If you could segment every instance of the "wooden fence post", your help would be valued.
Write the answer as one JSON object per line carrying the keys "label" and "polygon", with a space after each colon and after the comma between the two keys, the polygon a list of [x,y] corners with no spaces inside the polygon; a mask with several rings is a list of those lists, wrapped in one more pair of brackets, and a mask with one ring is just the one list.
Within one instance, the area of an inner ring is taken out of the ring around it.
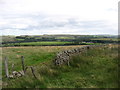
{"label": "wooden fence post", "polygon": [[24,56],[21,56],[22,66],[23,71],[25,74],[25,70],[24,61]]}
{"label": "wooden fence post", "polygon": [[5,73],[7,78],[9,77],[8,64],[8,60],[6,56],[4,60],[5,69]]}
{"label": "wooden fence post", "polygon": [[12,64],[12,70],[11,70],[13,73],[14,69],[14,64]]}
{"label": "wooden fence post", "polygon": [[28,68],[30,68],[32,73],[35,79],[36,78],[37,79],[36,75],[35,75],[33,66],[27,66],[25,69],[25,74]]}
{"label": "wooden fence post", "polygon": [[31,65],[30,69],[31,68],[32,73],[35,79],[36,78],[37,79],[36,75],[35,75],[33,67]]}

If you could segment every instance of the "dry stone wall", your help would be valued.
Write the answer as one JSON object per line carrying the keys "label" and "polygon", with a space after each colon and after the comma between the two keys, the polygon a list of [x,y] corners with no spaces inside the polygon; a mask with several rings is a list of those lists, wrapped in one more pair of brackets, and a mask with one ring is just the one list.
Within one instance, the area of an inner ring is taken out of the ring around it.
{"label": "dry stone wall", "polygon": [[54,61],[54,64],[57,65],[68,64],[69,65],[70,60],[71,56],[72,56],[78,53],[81,53],[93,48],[107,46],[105,45],[87,45],[89,46],[85,46],[73,49],[65,50],[61,52],[57,53],[56,57]]}

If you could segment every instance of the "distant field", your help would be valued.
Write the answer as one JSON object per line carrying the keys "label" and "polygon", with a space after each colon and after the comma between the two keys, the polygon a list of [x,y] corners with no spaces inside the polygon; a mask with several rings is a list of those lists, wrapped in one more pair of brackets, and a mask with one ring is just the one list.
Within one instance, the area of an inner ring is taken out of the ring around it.
{"label": "distant field", "polygon": [[61,46],[64,45],[62,46],[67,45],[97,45],[101,43],[91,43],[81,42],[77,43],[73,42],[61,41],[63,42],[59,41],[42,41],[40,42],[28,42],[14,43],[4,44],[1,46],[7,46],[5,47],[10,46]]}
{"label": "distant field", "polygon": [[60,42],[67,41],[65,42],[70,41],[75,41],[73,40],[77,41],[76,40],[80,42],[84,41],[95,40],[99,40],[106,41],[104,40],[113,41],[117,41],[118,36],[116,34],[115,36],[113,35],[109,36],[111,35],[34,35],[36,36],[32,35],[27,35],[15,36],[11,36],[7,35],[9,36],[1,36],[0,37],[2,37],[2,41],[3,43],[16,42],[31,42],[29,41],[33,42],[46,41],[50,42],[48,41],[62,41]]}
{"label": "distant field", "polygon": [[74,39],[76,38],[70,37],[56,37],[56,39]]}
{"label": "distant field", "polygon": [[102,41],[106,40],[111,41],[116,41],[120,40],[120,39],[114,38],[96,38],[94,39],[90,39],[93,40],[104,40]]}
{"label": "distant field", "polygon": [[3,46],[35,46],[48,45],[61,45],[68,44],[72,44],[72,42],[68,42],[64,41],[65,42],[53,41],[43,41],[39,42],[28,42],[14,43],[10,43]]}

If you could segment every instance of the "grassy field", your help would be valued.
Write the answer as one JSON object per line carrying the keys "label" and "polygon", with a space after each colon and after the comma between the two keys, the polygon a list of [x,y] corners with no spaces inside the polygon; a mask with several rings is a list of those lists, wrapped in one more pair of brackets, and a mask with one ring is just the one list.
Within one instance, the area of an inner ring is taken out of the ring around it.
{"label": "grassy field", "polygon": [[23,47],[3,47],[2,50],[2,54],[3,60],[6,56],[8,58],[9,62],[9,68],[12,69],[10,68],[12,64],[15,64],[15,69],[20,70],[21,68],[21,56],[24,56],[25,58],[25,64],[28,65],[37,65],[39,63],[48,61],[53,60],[57,52],[68,49],[70,49],[78,47],[84,46],[86,45],[78,45],[74,46],[39,46],[33,47],[35,46]]}
{"label": "grassy field", "polygon": [[86,43],[82,42],[78,43],[72,42],[62,41],[64,42],[58,41],[43,41],[39,42],[27,42],[15,43],[3,44],[1,45],[6,47],[11,46],[58,46],[71,45],[98,45],[101,43],[90,43],[84,42]]}
{"label": "grassy field", "polygon": [[[4,47],[3,50],[3,59],[6,55],[8,57],[9,61],[9,69],[11,68],[11,64],[14,63],[15,65],[15,70],[20,70],[21,68],[20,62],[21,63],[20,57],[22,54],[25,58],[25,63],[27,66],[30,65],[34,66],[36,77],[37,75],[37,79],[34,78],[31,73],[30,70],[28,70],[26,75],[22,77],[14,79],[8,80],[7,79],[3,77],[3,87],[8,88],[117,88],[118,86],[118,61],[118,47],[116,46],[109,48],[98,48],[91,50],[88,51],[84,53],[76,55],[71,58],[70,66],[65,65],[61,67],[54,66],[52,61],[54,58],[57,52],[67,49],[75,48],[81,46],[40,46],[36,47]],[[3,76],[4,74],[4,69],[3,71]]]}
{"label": "grassy field", "polygon": [[105,41],[103,40],[112,41],[120,41],[120,39],[116,38],[97,38],[93,39],[90,40],[102,40]]}
{"label": "grassy field", "polygon": [[63,41],[65,42],[55,41],[43,41],[39,42],[29,42],[15,43],[10,43],[2,46],[36,46],[49,45],[58,45],[71,44],[73,42],[69,42]]}

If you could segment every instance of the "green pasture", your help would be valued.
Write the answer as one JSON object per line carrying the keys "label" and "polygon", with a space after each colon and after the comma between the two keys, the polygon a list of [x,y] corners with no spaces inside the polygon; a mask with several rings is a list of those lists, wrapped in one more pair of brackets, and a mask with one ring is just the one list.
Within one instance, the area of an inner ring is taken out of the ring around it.
{"label": "green pasture", "polygon": [[72,42],[68,42],[64,41],[65,42],[55,41],[42,41],[40,42],[27,42],[15,43],[3,44],[3,46],[36,46],[49,45],[61,45],[68,44],[72,44]]}
{"label": "green pasture", "polygon": [[11,64],[14,63],[15,65],[15,69],[16,71],[21,70],[21,63],[20,56],[22,56],[22,54],[25,58],[25,65],[28,66],[34,66],[36,77],[37,75],[37,79],[34,78],[30,70],[28,70],[26,75],[22,77],[14,79],[8,79],[4,77],[4,68],[3,71],[3,88],[118,88],[118,80],[119,82],[118,75],[118,46],[116,45],[111,45],[111,46],[103,48],[96,48],[89,50],[86,52],[72,56],[71,59],[70,66],[64,65],[60,67],[58,66],[54,66],[53,62],[54,58],[56,55],[56,53],[61,51],[79,47],[81,46],[47,46],[27,47],[4,47],[3,50],[3,57],[7,56],[9,61],[9,69],[11,69]]}

